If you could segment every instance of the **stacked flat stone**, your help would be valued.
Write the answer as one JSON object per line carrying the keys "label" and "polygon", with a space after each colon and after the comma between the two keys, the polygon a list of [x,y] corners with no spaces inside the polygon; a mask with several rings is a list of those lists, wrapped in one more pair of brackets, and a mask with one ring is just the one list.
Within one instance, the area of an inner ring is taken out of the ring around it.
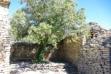
{"label": "stacked flat stone", "polygon": [[111,74],[111,66],[110,68],[111,64],[111,33],[106,30],[102,28],[96,23],[90,23],[90,25],[92,29],[92,31],[97,33],[97,36],[89,39],[86,44],[86,46],[85,44],[81,50],[81,53],[79,59],[78,70],[79,74]]}
{"label": "stacked flat stone", "polygon": [[9,2],[6,0],[2,1],[0,1],[0,74],[9,74],[9,70],[10,66],[9,68],[9,63],[10,49],[10,37],[9,33],[10,25],[8,17],[8,10],[10,2]]}

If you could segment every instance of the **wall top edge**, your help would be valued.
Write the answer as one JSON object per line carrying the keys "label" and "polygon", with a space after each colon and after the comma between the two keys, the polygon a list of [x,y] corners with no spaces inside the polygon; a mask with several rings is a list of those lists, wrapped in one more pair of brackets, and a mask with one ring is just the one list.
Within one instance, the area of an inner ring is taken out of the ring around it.
{"label": "wall top edge", "polygon": [[10,5],[10,1],[0,1],[0,5]]}

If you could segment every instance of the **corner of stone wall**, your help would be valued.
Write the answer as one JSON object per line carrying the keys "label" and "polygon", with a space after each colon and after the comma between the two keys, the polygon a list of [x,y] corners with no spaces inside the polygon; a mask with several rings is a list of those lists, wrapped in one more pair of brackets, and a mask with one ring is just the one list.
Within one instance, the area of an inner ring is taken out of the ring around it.
{"label": "corner of stone wall", "polygon": [[10,59],[9,60],[10,55],[10,37],[9,33],[10,25],[8,18],[8,7],[10,3],[11,2],[9,2],[5,0],[4,1],[0,1],[0,73],[3,74],[9,74],[10,66],[9,67],[10,63],[9,65]]}

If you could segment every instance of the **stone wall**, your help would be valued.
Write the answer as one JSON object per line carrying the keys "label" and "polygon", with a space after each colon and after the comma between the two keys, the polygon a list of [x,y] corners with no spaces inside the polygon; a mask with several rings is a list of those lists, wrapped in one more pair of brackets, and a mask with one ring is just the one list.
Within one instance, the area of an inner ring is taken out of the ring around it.
{"label": "stone wall", "polygon": [[[10,60],[11,63],[18,62],[23,62],[21,61],[28,62],[33,62],[36,58],[37,52],[38,54],[38,50],[40,46],[41,45],[31,43],[21,42],[15,42],[17,43],[12,43],[11,45],[10,54],[10,58],[11,62]],[[49,61],[49,60],[52,56],[52,55],[54,52],[54,50],[52,50],[52,46],[51,45],[47,45],[44,58],[43,57],[44,61]]]}
{"label": "stone wall", "polygon": [[36,54],[39,47],[37,44],[28,43],[24,42],[15,42],[17,43],[13,43],[11,46],[11,49],[10,54],[11,52],[10,58],[11,62],[21,61],[19,60],[24,61],[27,59],[32,60],[36,59],[35,58]]}
{"label": "stone wall", "polygon": [[79,59],[78,64],[78,70],[79,74],[110,74],[111,72],[111,66],[110,68],[111,64],[111,58],[110,60],[111,54],[111,33],[104,29],[103,30],[100,26],[99,27],[97,23],[90,23],[90,24],[92,28],[91,32],[93,32],[93,34],[97,34],[92,36],[94,37],[92,37],[87,41],[86,46],[85,44],[81,50]]}
{"label": "stone wall", "polygon": [[[61,61],[72,62],[72,60],[75,65],[78,61],[78,58],[80,54],[80,49],[82,46],[82,42],[81,38],[80,40],[77,40],[77,42],[74,42],[67,44],[67,40],[70,38],[65,38],[64,40],[59,43],[58,48],[59,49],[52,49],[54,48],[50,45],[47,45],[44,58],[45,61],[50,61],[48,60],[55,61]],[[11,55],[10,56],[11,62],[23,60],[28,59],[33,60],[31,61],[35,60],[36,56],[37,53],[40,46],[37,44],[22,42],[14,42],[16,43],[12,43],[11,48],[11,52],[10,50]]]}
{"label": "stone wall", "polygon": [[7,1],[0,1],[0,74],[4,74],[2,73],[8,74],[8,71],[7,71],[9,67],[9,63],[10,49],[10,41],[9,30],[10,26],[8,18],[8,14],[9,2]]}
{"label": "stone wall", "polygon": [[110,68],[111,64],[111,33],[108,31],[102,28],[96,23],[92,23],[94,22],[88,24],[91,26],[91,35],[89,39],[85,42],[83,42],[87,44],[82,45],[82,40],[78,40],[77,42],[73,42],[68,44],[66,43],[67,39],[63,40],[61,44],[60,45],[60,49],[59,47],[58,53],[59,53],[57,57],[59,57],[61,61],[62,60],[67,61],[74,64],[78,69],[79,74],[110,74],[111,72],[111,66]]}
{"label": "stone wall", "polygon": [[72,63],[76,65],[77,67],[78,64],[80,52],[80,50],[82,46],[82,39],[79,39],[75,42],[67,43],[67,40],[70,40],[70,37],[66,38],[62,41],[61,42],[59,45],[59,48],[56,54],[57,57],[60,57],[56,59],[60,59],[60,61],[64,61]]}

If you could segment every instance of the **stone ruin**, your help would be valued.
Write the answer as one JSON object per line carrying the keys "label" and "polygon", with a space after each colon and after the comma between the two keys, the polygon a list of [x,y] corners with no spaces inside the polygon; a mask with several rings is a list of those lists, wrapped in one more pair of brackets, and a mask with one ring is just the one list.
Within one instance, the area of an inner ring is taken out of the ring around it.
{"label": "stone ruin", "polygon": [[108,31],[100,27],[97,23],[92,22],[88,24],[91,26],[91,36],[90,38],[86,43],[81,49],[80,56],[78,62],[78,70],[79,74],[111,74],[111,32]]}
{"label": "stone ruin", "polygon": [[[76,65],[78,70],[78,73],[81,74],[111,74],[111,42],[111,33],[108,31],[102,28],[96,23],[91,22],[91,23],[88,24],[91,26],[91,35],[90,39],[83,43],[87,43],[83,45],[80,43],[82,43],[80,39],[79,44],[75,43],[74,43],[67,45],[64,43],[61,46],[58,54],[61,54],[57,57],[61,57],[60,59],[66,60]],[[8,10],[10,2],[7,0],[0,0],[0,74],[10,74],[9,72],[10,70],[10,54],[12,55],[11,58],[12,57],[11,59],[16,58],[26,57],[26,55],[30,52],[30,51],[34,51],[29,49],[36,49],[32,47],[28,47],[29,52],[27,50],[27,52],[27,54],[25,54],[24,53],[27,48],[27,44],[26,47],[21,47],[21,49],[19,45],[19,49],[19,50],[23,50],[21,52],[17,54],[13,54],[10,50],[10,36],[9,32],[10,28],[10,24],[8,18]],[[18,48],[16,47],[16,51],[15,48],[13,50],[13,52],[18,52]],[[28,57],[33,57],[33,55],[31,53]],[[18,44],[16,45],[14,46],[13,44],[12,48],[18,46]],[[66,41],[62,41],[64,42]],[[70,47],[70,51],[69,49]],[[22,55],[23,53],[24,55]]]}
{"label": "stone ruin", "polygon": [[[59,59],[61,61],[66,61],[72,63],[76,66],[74,70],[75,71],[79,73],[77,74],[110,74],[111,72],[111,66],[110,68],[111,64],[111,32],[108,31],[100,27],[97,23],[92,22],[88,24],[91,26],[91,35],[89,39],[85,42],[83,42],[87,44],[82,45],[82,41],[80,40],[77,41],[77,43],[75,42],[68,44],[66,42],[67,39],[63,40],[63,41],[60,45],[60,47],[57,53],[55,58],[58,60]],[[16,59],[25,58],[23,57],[28,58],[31,57],[35,54],[28,54],[28,53],[32,52],[35,48],[35,46],[32,43],[32,45],[31,44],[15,43],[11,48],[11,59]],[[25,51],[27,54],[24,54]],[[33,45],[33,47],[29,47],[32,46]],[[20,49],[21,51],[21,52],[19,51]],[[27,55],[27,57],[25,56]],[[20,53],[17,53],[18,52]]]}
{"label": "stone ruin", "polygon": [[6,0],[2,1],[4,0],[0,0],[0,74],[9,74],[8,70],[9,72],[9,63],[10,49],[10,37],[9,32],[10,24],[8,18],[8,11],[10,2]]}
{"label": "stone ruin", "polygon": [[[92,22],[88,24],[91,26],[91,32],[90,30],[91,34],[90,32],[91,35],[89,39],[85,42],[83,42],[87,44],[82,45],[82,41],[80,40],[79,40],[76,42],[75,42],[68,44],[66,43],[67,39],[63,40],[63,42],[61,42],[58,52],[56,54],[55,58],[60,61],[66,61],[72,63],[76,66],[74,70],[75,71],[79,73],[77,74],[110,74],[111,72],[111,66],[110,68],[111,64],[111,32],[108,31],[100,27],[97,23]],[[16,59],[20,58],[19,59],[24,57],[28,58],[28,57],[32,57],[32,54],[28,54],[28,53],[32,52],[35,48],[36,47],[32,44],[31,46],[33,45],[33,47],[29,48],[30,44],[16,43],[15,45],[14,43],[12,47],[11,48],[12,53],[11,51],[12,58],[10,59]],[[24,54],[25,51],[27,54]],[[29,56],[26,57],[26,55],[27,55]],[[20,49],[21,51],[21,52],[19,51]],[[27,52],[26,51],[27,49]],[[18,52],[20,53],[17,53]]]}

